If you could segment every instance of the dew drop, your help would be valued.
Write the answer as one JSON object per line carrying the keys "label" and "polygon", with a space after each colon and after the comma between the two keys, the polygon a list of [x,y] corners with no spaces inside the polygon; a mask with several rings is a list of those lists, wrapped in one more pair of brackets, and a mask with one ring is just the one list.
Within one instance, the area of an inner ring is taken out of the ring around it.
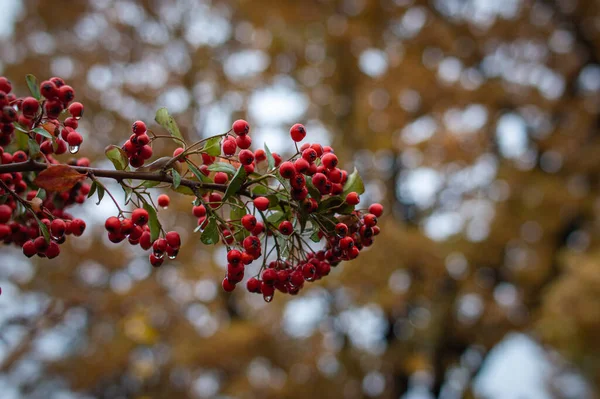
{"label": "dew drop", "polygon": [[273,295],[266,295],[268,296],[263,296],[264,301],[268,303],[270,303],[273,299]]}
{"label": "dew drop", "polygon": [[159,259],[165,258],[164,257],[165,253],[163,252],[161,252],[153,251],[154,256]]}
{"label": "dew drop", "polygon": [[69,146],[69,148],[68,148],[70,153],[73,154],[77,153],[79,151],[80,147],[81,146]]}
{"label": "dew drop", "polygon": [[162,207],[163,210],[167,210],[168,208],[168,206],[166,206]]}
{"label": "dew drop", "polygon": [[178,254],[171,254],[167,256],[169,257],[168,258],[172,260],[176,259],[177,255]]}

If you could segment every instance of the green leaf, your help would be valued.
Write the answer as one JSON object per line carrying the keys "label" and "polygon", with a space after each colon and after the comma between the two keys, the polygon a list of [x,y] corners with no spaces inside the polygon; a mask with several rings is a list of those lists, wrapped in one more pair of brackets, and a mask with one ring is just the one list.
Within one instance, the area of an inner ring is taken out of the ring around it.
{"label": "green leaf", "polygon": [[42,199],[42,200],[46,199],[46,197],[47,195],[45,190],[40,188],[41,189],[38,189],[36,193],[36,197]]}
{"label": "green leaf", "polygon": [[278,227],[279,223],[286,219],[285,214],[281,211],[275,211],[268,216],[267,217],[267,222],[275,226],[276,227]]}
{"label": "green leaf", "polygon": [[251,188],[251,192],[255,195],[260,196],[262,196],[268,193],[269,192],[268,188],[262,185],[258,184],[256,184]]}
{"label": "green leaf", "polygon": [[124,170],[128,165],[128,159],[127,155],[123,149],[117,146],[113,145],[106,146],[105,153],[106,157],[112,162],[116,170]]}
{"label": "green leaf", "polygon": [[174,169],[171,170],[173,181],[173,187],[176,191],[180,185],[181,181],[181,177],[179,173]]}
{"label": "green leaf", "polygon": [[24,128],[24,127],[17,123],[18,122],[13,122],[13,124],[16,130],[23,133],[28,134],[29,130]]}
{"label": "green leaf", "polygon": [[313,184],[311,179],[307,177],[306,182],[306,186],[309,193],[311,197],[312,198],[318,201],[320,201],[321,197],[322,197],[320,192],[319,191]]}
{"label": "green leaf", "polygon": [[125,194],[124,200],[124,204],[127,205],[131,199],[131,198],[133,194],[133,189],[123,185],[122,187]]}
{"label": "green leaf", "polygon": [[188,167],[192,172],[201,182],[208,183],[213,183],[213,182],[209,177],[205,175],[191,162],[187,160],[186,160]]}
{"label": "green leaf", "polygon": [[219,239],[218,227],[215,218],[211,217],[208,222],[208,224],[202,233],[200,238],[201,242],[207,245],[211,245],[217,243]]}
{"label": "green leaf", "polygon": [[38,143],[34,140],[30,138],[27,140],[29,151],[29,153],[30,157],[35,158],[39,153],[40,155],[40,147]]}
{"label": "green leaf", "polygon": [[186,195],[194,196],[196,195],[193,190],[189,187],[180,185],[180,186],[173,190],[181,194]]}
{"label": "green leaf", "polygon": [[344,203],[344,199],[340,198],[342,197],[334,196],[336,197],[330,197],[320,202],[319,206],[317,211],[320,213],[326,212],[332,208],[338,207]]}
{"label": "green leaf", "polygon": [[272,170],[274,168],[275,164],[275,160],[265,141],[264,146],[264,147],[268,164],[268,170]]}
{"label": "green leaf", "polygon": [[158,181],[144,181],[141,185],[142,187],[151,188],[156,186],[160,184],[160,182]]}
{"label": "green leaf", "polygon": [[220,136],[216,136],[211,138],[207,140],[202,150],[202,152],[204,152],[212,156],[219,156],[221,153],[221,138]]}
{"label": "green leaf", "polygon": [[237,172],[234,166],[228,163],[222,162],[217,162],[207,166],[210,171],[227,173],[229,175],[233,175]]}
{"label": "green leaf", "polygon": [[144,209],[149,213],[149,219],[148,224],[150,228],[151,237],[151,241],[155,241],[159,237],[161,228],[160,222],[159,222],[156,211],[152,205],[144,201]]}
{"label": "green leaf", "polygon": [[29,89],[32,95],[35,99],[40,100],[41,97],[39,85],[38,86],[37,80],[35,76],[31,74],[27,74],[29,75],[26,75],[26,82]]}
{"label": "green leaf", "polygon": [[156,112],[155,121],[167,130],[170,134],[172,136],[181,140],[174,139],[175,142],[180,145],[182,144],[183,136],[182,136],[178,127],[173,117],[169,114],[168,110],[164,107],[162,107]]}
{"label": "green leaf", "polygon": [[105,189],[103,185],[99,184],[98,185],[97,191],[98,199],[97,205],[99,205],[101,202],[103,198],[105,193]]}
{"label": "green leaf", "polygon": [[50,234],[48,229],[46,225],[32,212],[33,215],[37,222],[41,233],[47,243],[51,242],[50,241]]}
{"label": "green leaf", "polygon": [[301,209],[298,213],[298,219],[300,226],[300,233],[303,233],[305,230],[309,215],[308,214],[308,213]]}
{"label": "green leaf", "polygon": [[240,165],[237,171],[227,187],[227,188],[223,197],[223,201],[227,200],[231,196],[237,194],[246,178],[246,172],[243,166]]}
{"label": "green leaf", "polygon": [[28,148],[28,143],[29,137],[27,133],[17,132],[16,135],[18,148],[22,150],[27,150]]}
{"label": "green leaf", "polygon": [[243,207],[237,206],[231,206],[230,217],[231,220],[239,220],[247,214],[247,210]]}
{"label": "green leaf", "polygon": [[365,192],[364,184],[356,168],[354,170],[350,175],[347,180],[343,188],[342,196],[340,197],[345,198],[347,194],[351,192],[355,192],[360,195]]}
{"label": "green leaf", "polygon": [[311,240],[316,243],[320,242],[322,240],[319,237],[319,231],[317,228],[312,235],[310,237]]}
{"label": "green leaf", "polygon": [[42,136],[50,139],[54,139],[54,135],[53,137],[48,131],[43,128],[38,127],[33,129],[32,130],[32,131]]}
{"label": "green leaf", "polygon": [[93,196],[96,191],[98,186],[97,185],[95,181],[93,181],[90,187],[90,190],[87,196],[87,198],[91,198]]}

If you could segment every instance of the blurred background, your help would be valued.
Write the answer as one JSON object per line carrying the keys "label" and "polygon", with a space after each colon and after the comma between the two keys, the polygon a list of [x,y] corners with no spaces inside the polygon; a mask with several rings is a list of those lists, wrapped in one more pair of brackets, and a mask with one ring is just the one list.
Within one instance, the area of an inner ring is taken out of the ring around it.
{"label": "blurred background", "polygon": [[[87,109],[79,127],[86,140],[81,153],[99,167],[113,167],[103,159],[104,146],[126,140],[132,120],[153,121],[156,108],[167,106],[190,141],[225,132],[238,117],[249,120],[255,149],[267,141],[272,151],[290,151],[289,126],[297,121],[307,125],[307,140],[333,145],[345,168],[357,167],[367,182],[363,203],[382,202],[387,210],[377,242],[357,260],[339,265],[327,279],[312,284],[297,297],[277,296],[271,305],[239,288],[231,295],[220,290],[225,249],[205,247],[192,232],[191,197],[173,195],[172,205],[158,214],[164,225],[183,234],[183,249],[177,260],[153,271],[140,248],[108,243],[102,221],[117,211],[107,198],[99,207],[93,201],[72,210],[89,224],[85,235],[64,245],[59,259],[29,261],[15,248],[0,248],[0,398],[79,398],[497,398],[501,399],[596,398],[600,389],[600,181],[600,2],[591,0],[213,0],[88,0],[0,0],[0,74],[10,78],[18,95],[27,95],[24,74],[33,73],[41,80],[57,75],[66,79]],[[168,143],[154,153],[168,155],[174,148]]]}

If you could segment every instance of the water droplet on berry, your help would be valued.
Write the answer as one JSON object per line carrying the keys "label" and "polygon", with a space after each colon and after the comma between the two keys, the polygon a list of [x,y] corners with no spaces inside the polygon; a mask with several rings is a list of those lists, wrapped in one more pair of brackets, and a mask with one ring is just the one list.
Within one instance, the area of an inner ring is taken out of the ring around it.
{"label": "water droplet on berry", "polygon": [[79,150],[80,146],[69,146],[68,148],[70,153],[73,154],[77,153]]}
{"label": "water droplet on berry", "polygon": [[80,120],[82,116],[80,114],[79,116],[75,116],[74,119],[76,120]]}
{"label": "water droplet on berry", "polygon": [[52,239],[56,241],[60,240],[62,237],[63,236],[56,236],[51,234]]}
{"label": "water droplet on berry", "polygon": [[168,258],[172,260],[176,259],[177,255],[178,254],[170,254],[172,255],[168,255]]}
{"label": "water droplet on berry", "polygon": [[154,256],[159,259],[165,258],[164,257],[165,253],[163,252],[161,252],[153,251]]}
{"label": "water droplet on berry", "polygon": [[305,277],[305,280],[310,282],[315,281],[316,277],[316,274],[314,274],[308,277]]}
{"label": "water droplet on berry", "polygon": [[268,303],[270,303],[273,299],[274,296],[272,295],[266,295],[268,296],[263,296],[264,301]]}
{"label": "water droplet on berry", "polygon": [[168,208],[168,206],[164,206],[163,208],[162,206],[162,209],[167,210]]}

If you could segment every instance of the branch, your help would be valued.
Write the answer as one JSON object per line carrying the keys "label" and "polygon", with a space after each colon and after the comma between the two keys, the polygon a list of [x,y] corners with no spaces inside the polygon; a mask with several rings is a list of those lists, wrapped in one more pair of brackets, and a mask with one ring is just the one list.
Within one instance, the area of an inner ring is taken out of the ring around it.
{"label": "branch", "polygon": [[[169,183],[173,183],[172,177],[163,172],[146,172],[128,171],[110,170],[79,166],[67,165],[76,171],[83,174],[104,178],[111,178],[120,182],[126,179],[164,182]],[[4,173],[25,172],[39,172],[53,166],[45,163],[27,161],[18,163],[4,164],[0,165],[0,174]],[[195,189],[204,189],[215,190],[225,192],[228,186],[227,184],[206,183],[198,181],[186,179],[181,179],[180,185]]]}

